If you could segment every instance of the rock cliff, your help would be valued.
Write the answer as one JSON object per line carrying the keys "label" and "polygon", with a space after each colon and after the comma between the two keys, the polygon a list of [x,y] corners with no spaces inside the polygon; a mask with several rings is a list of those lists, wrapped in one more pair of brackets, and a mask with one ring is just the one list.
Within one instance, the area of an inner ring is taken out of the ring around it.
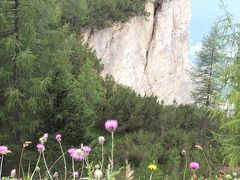
{"label": "rock cliff", "polygon": [[84,35],[84,43],[88,43],[92,48],[96,50],[96,55],[101,58],[104,65],[104,69],[101,75],[111,74],[117,82],[129,86],[142,95],[149,95],[153,94],[158,96],[159,101],[164,100],[165,104],[170,104],[175,100],[179,103],[191,103],[192,100],[190,94],[192,87],[190,76],[191,64],[188,57],[189,46],[188,45],[188,26],[191,15],[190,0],[160,0],[157,5],[149,1],[146,5],[146,9],[150,14],[148,18],[139,16],[131,18],[131,20],[125,23],[118,23],[109,28],[104,29],[92,34],[87,31]]}

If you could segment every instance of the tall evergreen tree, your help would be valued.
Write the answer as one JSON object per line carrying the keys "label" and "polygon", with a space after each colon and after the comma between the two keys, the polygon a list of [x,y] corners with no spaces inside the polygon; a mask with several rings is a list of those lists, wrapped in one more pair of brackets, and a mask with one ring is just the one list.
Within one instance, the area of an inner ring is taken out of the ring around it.
{"label": "tall evergreen tree", "polygon": [[219,75],[218,68],[217,68],[221,62],[223,58],[223,47],[221,43],[219,41],[219,30],[217,26],[214,26],[211,31],[209,35],[204,38],[202,42],[202,48],[198,54],[197,55],[197,61],[194,73],[193,72],[193,77],[194,87],[195,89],[192,94],[194,99],[197,104],[202,104],[207,106],[214,107],[216,103],[215,100],[215,95],[221,91],[221,87],[219,86],[218,79]]}
{"label": "tall evergreen tree", "polygon": [[[221,84],[225,87],[221,97],[222,103],[227,113],[223,114],[221,120],[221,126],[220,139],[223,146],[223,150],[225,157],[227,161],[231,167],[238,167],[240,164],[240,70],[240,28],[239,24],[233,23],[233,18],[231,14],[225,9],[226,15],[219,21],[219,25],[221,28],[221,42],[225,47],[225,51],[228,52],[228,56],[222,64],[221,73]],[[224,3],[222,7],[225,7]]]}
{"label": "tall evergreen tree", "polygon": [[[58,0],[12,0],[14,1],[4,0],[0,2],[0,98],[0,143],[6,143],[19,144],[25,140],[29,139],[30,134],[36,132],[36,130],[49,133],[59,131],[67,134],[69,139],[69,143],[80,143],[90,138],[90,130],[94,123],[95,113],[94,109],[97,102],[101,97],[102,91],[99,74],[100,68],[97,59],[92,53],[77,40],[78,36],[71,32],[69,26],[63,24],[61,20],[62,14],[61,8]],[[80,84],[86,84],[86,80],[80,76],[82,76],[86,70],[93,73],[88,73],[89,86],[86,88]],[[86,92],[90,92],[89,89],[94,90],[90,97]],[[66,128],[71,126],[74,127],[74,132]],[[85,65],[88,59],[90,65]],[[93,87],[95,84],[97,88]],[[91,83],[92,87],[89,87]]]}

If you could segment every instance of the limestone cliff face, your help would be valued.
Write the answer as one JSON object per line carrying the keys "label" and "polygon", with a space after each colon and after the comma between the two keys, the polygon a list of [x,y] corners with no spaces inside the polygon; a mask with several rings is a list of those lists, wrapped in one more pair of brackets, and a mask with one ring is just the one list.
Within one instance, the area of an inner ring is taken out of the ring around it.
{"label": "limestone cliff face", "polygon": [[191,102],[190,92],[192,88],[190,77],[191,64],[188,57],[188,25],[191,15],[190,0],[160,0],[158,6],[154,7],[153,3],[149,2],[146,5],[146,9],[150,14],[150,16],[146,18],[140,16],[132,18],[129,22],[116,24],[112,27],[101,30],[93,34],[86,32],[84,35],[84,42],[89,44],[92,48],[96,50],[96,55],[101,58],[104,65],[104,69],[102,75],[110,74],[120,83],[132,87],[134,90],[142,95],[149,95],[153,94],[158,96],[159,100],[163,100],[167,104],[171,104],[174,99],[179,103],[187,104]]}

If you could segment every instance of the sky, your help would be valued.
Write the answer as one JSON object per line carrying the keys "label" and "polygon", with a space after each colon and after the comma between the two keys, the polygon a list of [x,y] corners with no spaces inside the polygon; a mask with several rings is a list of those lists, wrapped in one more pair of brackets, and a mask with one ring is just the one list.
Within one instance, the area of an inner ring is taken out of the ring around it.
{"label": "sky", "polygon": [[[189,37],[190,49],[189,56],[191,60],[194,64],[196,60],[195,53],[201,49],[201,41],[205,35],[206,37],[210,31],[211,27],[218,17],[220,17],[224,15],[224,11],[220,8],[219,3],[220,5],[220,0],[191,0],[192,16],[192,18],[189,26],[190,38]],[[227,6],[228,11],[232,14],[235,20],[235,21],[240,23],[240,0],[223,0],[224,2]]]}

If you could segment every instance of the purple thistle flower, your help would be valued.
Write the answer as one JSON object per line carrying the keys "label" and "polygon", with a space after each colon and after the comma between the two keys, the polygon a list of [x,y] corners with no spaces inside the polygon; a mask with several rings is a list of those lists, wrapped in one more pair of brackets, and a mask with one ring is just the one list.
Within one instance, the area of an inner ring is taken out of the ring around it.
{"label": "purple thistle flower", "polygon": [[37,144],[36,146],[39,152],[41,152],[45,150],[45,148],[44,144]]}
{"label": "purple thistle flower", "polygon": [[57,134],[55,137],[55,138],[57,141],[61,141],[61,134]]}
{"label": "purple thistle flower", "polygon": [[48,133],[45,133],[43,136],[43,138],[48,139]]}
{"label": "purple thistle flower", "polygon": [[118,123],[117,120],[111,119],[112,120],[107,120],[105,123],[105,129],[110,132],[116,131],[114,130],[118,127]]}
{"label": "purple thistle flower", "polygon": [[73,148],[73,147],[69,149],[68,152],[70,155],[75,152],[76,148]]}
{"label": "purple thistle flower", "polygon": [[87,153],[91,152],[91,147],[87,146],[83,146],[82,149],[85,153]]}
{"label": "purple thistle flower", "polygon": [[76,177],[80,176],[78,175],[80,174],[76,171],[77,172],[73,172],[73,176]]}
{"label": "purple thistle flower", "polygon": [[5,151],[9,150],[8,149],[8,147],[6,146],[0,146],[0,152]]}
{"label": "purple thistle flower", "polygon": [[200,167],[199,163],[195,162],[191,162],[189,165],[189,168],[193,170],[196,170],[200,168]]}
{"label": "purple thistle flower", "polygon": [[72,148],[68,150],[68,152],[73,159],[77,161],[80,161],[84,159],[84,152],[80,149]]}
{"label": "purple thistle flower", "polygon": [[6,154],[11,152],[10,149],[9,151],[7,146],[0,146],[0,154]]}

